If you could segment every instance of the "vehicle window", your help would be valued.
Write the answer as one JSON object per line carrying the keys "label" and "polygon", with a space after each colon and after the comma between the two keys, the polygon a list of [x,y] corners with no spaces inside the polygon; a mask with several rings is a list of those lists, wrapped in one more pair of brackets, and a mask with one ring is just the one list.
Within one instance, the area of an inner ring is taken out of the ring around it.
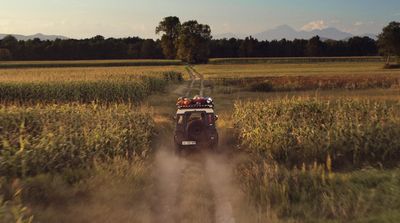
{"label": "vehicle window", "polygon": [[204,120],[204,114],[202,113],[190,113],[188,116],[188,120],[190,121],[195,120]]}

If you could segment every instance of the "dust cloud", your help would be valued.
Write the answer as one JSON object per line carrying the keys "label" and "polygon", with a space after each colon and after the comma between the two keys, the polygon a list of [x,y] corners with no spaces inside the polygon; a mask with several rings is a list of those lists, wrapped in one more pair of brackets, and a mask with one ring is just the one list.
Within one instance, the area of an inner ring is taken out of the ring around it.
{"label": "dust cloud", "polygon": [[156,199],[154,202],[157,207],[155,208],[158,221],[167,223],[174,222],[173,219],[175,219],[178,211],[175,206],[179,187],[181,178],[181,174],[184,168],[186,163],[165,148],[160,148],[155,157],[155,168],[154,173],[156,184],[155,190]]}
{"label": "dust cloud", "polygon": [[233,173],[237,160],[232,158],[225,154],[219,154],[209,151],[199,151],[189,152],[182,155],[177,155],[167,148],[163,148],[158,150],[155,160],[155,167],[154,176],[156,181],[154,202],[155,208],[156,222],[195,222],[235,223],[240,222],[257,222],[253,220],[254,214],[248,210],[256,210],[250,207],[243,193],[235,181]]}

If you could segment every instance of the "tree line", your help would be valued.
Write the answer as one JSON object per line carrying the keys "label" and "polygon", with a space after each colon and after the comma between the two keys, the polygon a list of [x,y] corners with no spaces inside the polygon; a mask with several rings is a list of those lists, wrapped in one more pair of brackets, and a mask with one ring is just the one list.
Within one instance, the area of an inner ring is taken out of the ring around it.
{"label": "tree line", "polygon": [[162,51],[161,45],[159,40],[146,39],[142,39],[138,37],[120,38],[108,38],[106,39],[102,36],[99,35],[92,38],[79,40],[73,39],[68,39],[64,40],[58,39],[53,41],[36,39],[24,41],[18,41],[14,36],[7,36],[0,41],[0,60],[77,60],[100,59],[160,59],[164,58]]}
{"label": "tree line", "polygon": [[286,39],[269,41],[259,41],[251,37],[248,37],[244,39],[229,39],[213,40],[210,44],[211,57],[221,58],[228,57],[316,57],[351,56],[374,56],[378,55],[377,41],[368,37],[353,37],[347,40],[338,41],[330,40],[322,41],[318,35],[308,40],[300,39],[296,39],[292,41]]}
{"label": "tree line", "polygon": [[162,34],[161,39],[143,39],[138,37],[120,38],[105,38],[101,36],[81,40],[71,39],[64,40],[58,39],[53,41],[36,39],[24,41],[18,41],[14,36],[7,36],[0,41],[0,60],[75,60],[98,59],[180,59],[185,62],[192,63],[202,63],[207,62],[209,58],[265,57],[307,57],[360,56],[375,56],[379,55],[396,56],[400,55],[400,23],[393,22],[384,28],[377,41],[368,37],[353,37],[346,40],[337,41],[333,40],[322,40],[318,35],[308,40],[303,39],[287,40],[260,41],[252,37],[248,37],[244,39],[212,39],[210,27],[193,20],[181,23],[178,17],[171,16],[163,19],[156,28],[156,34]]}
{"label": "tree line", "polygon": [[[98,36],[88,39],[76,40],[72,39],[64,40],[58,39],[53,41],[36,39],[24,41],[19,41],[10,35],[0,41],[0,59],[5,60],[50,60],[105,59],[173,59],[177,58],[177,50],[173,47],[163,47],[162,43],[165,39],[160,40],[144,39],[137,37],[116,39],[112,38],[106,39],[102,36]],[[241,57],[291,57],[314,56],[373,56],[378,55],[377,41],[367,37],[354,37],[344,41],[337,41],[331,40],[323,41],[318,37],[314,37],[309,40],[287,40],[259,41],[251,37],[243,39],[226,39],[210,40],[207,47],[197,47],[202,50],[209,52],[202,52],[212,58]],[[184,57],[185,49],[182,49],[178,52]],[[165,43],[166,46],[171,43]]]}

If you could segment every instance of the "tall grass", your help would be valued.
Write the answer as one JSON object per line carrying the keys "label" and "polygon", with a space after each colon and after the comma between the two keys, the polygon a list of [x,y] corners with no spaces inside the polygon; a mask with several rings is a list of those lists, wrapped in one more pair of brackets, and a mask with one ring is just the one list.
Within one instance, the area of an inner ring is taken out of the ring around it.
{"label": "tall grass", "polygon": [[262,210],[275,212],[279,217],[297,222],[351,222],[356,220],[362,222],[376,221],[381,222],[396,222],[400,217],[400,170],[397,168],[400,160],[400,105],[398,101],[377,101],[350,99],[339,99],[335,101],[323,101],[315,99],[294,98],[272,101],[236,102],[233,118],[239,138],[240,148],[249,154],[249,160],[241,164],[237,171],[242,187]]}
{"label": "tall grass", "polygon": [[[0,222],[5,223],[32,223],[34,218],[27,207],[24,206],[22,202],[22,190],[17,179],[12,184],[10,189],[11,194],[11,198],[6,200],[1,194],[0,197]],[[1,176],[0,181],[0,189],[4,192],[5,181]]]}
{"label": "tall grass", "polygon": [[319,163],[325,163],[327,157],[331,156],[333,168],[339,169],[348,166],[355,167],[361,167],[365,165],[388,166],[397,164],[400,159],[400,104],[396,102],[375,102],[367,100],[344,99],[331,102],[312,99],[298,99],[294,98],[275,101],[239,102],[235,104],[234,120],[236,121],[236,126],[240,132],[241,145],[249,152],[292,166],[304,163],[311,163],[315,161]]}
{"label": "tall grass", "polygon": [[240,177],[242,187],[261,210],[275,213],[282,219],[288,220],[288,222],[397,222],[400,218],[400,169],[384,170],[367,169],[344,173],[332,173],[326,165],[305,165],[300,168],[289,169],[272,161],[254,161],[241,166],[238,172]]}
{"label": "tall grass", "polygon": [[0,175],[8,178],[33,176],[42,173],[55,173],[73,169],[81,169],[90,168],[94,159],[105,160],[120,156],[127,157],[146,156],[150,148],[150,142],[153,131],[153,123],[150,115],[137,111],[137,108],[126,105],[115,105],[107,107],[96,104],[81,105],[74,104],[72,105],[40,105],[27,107],[21,106],[0,106],[0,126],[2,127],[0,137]]}

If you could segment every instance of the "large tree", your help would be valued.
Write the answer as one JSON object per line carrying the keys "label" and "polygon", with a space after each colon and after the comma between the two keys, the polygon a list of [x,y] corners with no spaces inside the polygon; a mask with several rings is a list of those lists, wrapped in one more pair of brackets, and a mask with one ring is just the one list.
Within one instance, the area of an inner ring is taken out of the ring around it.
{"label": "large tree", "polygon": [[258,41],[251,36],[250,37],[246,37],[244,41],[243,40],[239,48],[239,56],[242,57],[254,57],[258,56],[256,52],[258,48],[257,45],[258,45]]}
{"label": "large tree", "polygon": [[390,56],[400,56],[400,23],[398,22],[391,22],[389,25],[383,28],[383,32],[379,35],[378,46],[379,44],[380,51],[383,55],[387,56],[387,60],[386,63],[389,64],[390,60]]}
{"label": "large tree", "polygon": [[324,53],[324,43],[321,41],[319,36],[316,36],[312,38],[308,41],[306,48],[306,52],[307,56],[314,57],[318,57],[323,55]]}
{"label": "large tree", "polygon": [[181,25],[178,41],[178,49],[177,54],[178,58],[185,62],[192,63],[206,63],[208,60],[210,52],[209,48],[209,44],[212,38],[211,34],[211,30],[208,25],[200,24],[196,20],[192,20],[186,22]]}
{"label": "large tree", "polygon": [[[8,51],[9,56],[12,57],[15,55],[16,55],[16,51],[18,50],[18,41],[15,37],[11,35],[8,35],[4,37],[1,42],[0,48],[7,49]],[[3,54],[5,52],[4,50]]]}
{"label": "large tree", "polygon": [[174,16],[170,16],[163,19],[156,28],[156,34],[163,33],[164,33],[161,38],[161,44],[165,57],[169,59],[175,59],[177,54],[177,46],[176,46],[179,35],[180,29],[181,24],[179,18]]}

